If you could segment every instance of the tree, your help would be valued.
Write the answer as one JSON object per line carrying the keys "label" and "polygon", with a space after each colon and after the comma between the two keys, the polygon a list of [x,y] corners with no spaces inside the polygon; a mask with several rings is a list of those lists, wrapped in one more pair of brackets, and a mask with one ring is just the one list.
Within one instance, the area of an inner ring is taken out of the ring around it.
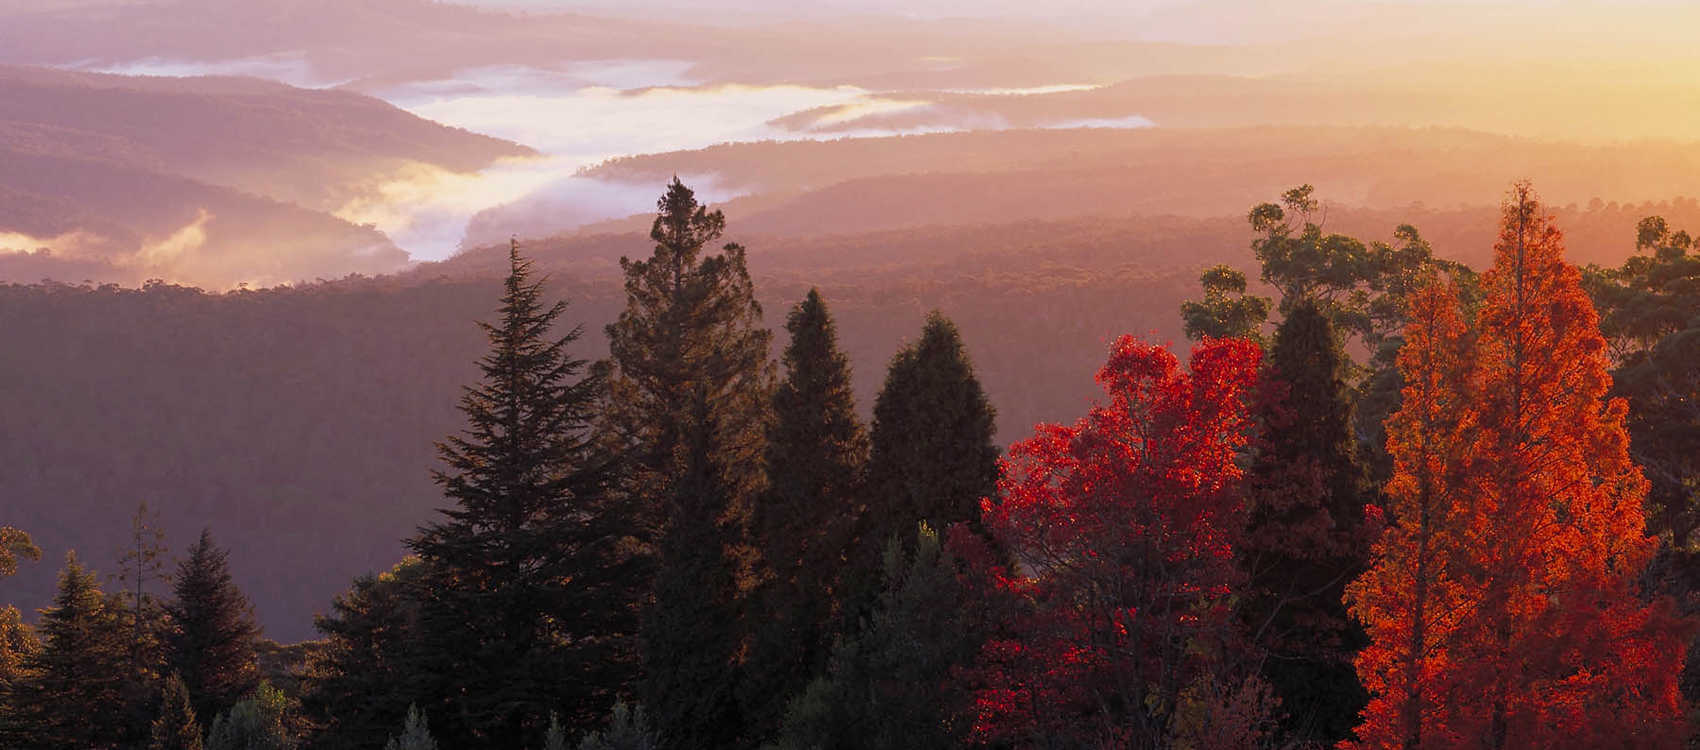
{"label": "tree", "polygon": [[16,573],[18,559],[39,560],[41,555],[40,549],[34,545],[28,534],[10,526],[0,526],[0,578],[8,577]]}
{"label": "tree", "polygon": [[961,522],[984,535],[979,502],[997,493],[999,451],[995,442],[995,412],[976,376],[957,327],[936,310],[928,315],[919,340],[907,345],[894,356],[875,405],[867,479],[857,517],[855,559],[846,571],[844,619],[847,628],[866,615],[880,585],[882,550],[894,537],[906,545],[916,524],[924,523],[942,530]]}
{"label": "tree", "polygon": [[644,696],[665,747],[718,748],[736,740],[740,729],[736,701],[739,660],[743,645],[738,604],[750,581],[746,530],[752,506],[766,485],[763,457],[772,396],[773,367],[769,359],[770,333],[762,327],[742,247],[729,243],[718,256],[703,252],[724,233],[724,215],[698,204],[692,192],[675,178],[659,201],[651,235],[656,247],[648,260],[621,259],[628,305],[607,331],[611,353],[609,419],[632,459],[633,471],[624,491],[632,504],[648,508],[648,535],[657,544],[654,596],[643,621]]}
{"label": "tree", "polygon": [[438,745],[430,734],[424,714],[415,706],[410,706],[404,724],[403,731],[399,736],[391,738],[385,746],[385,750],[437,750]]}
{"label": "tree", "polygon": [[291,709],[291,702],[282,692],[263,681],[253,694],[237,703],[227,712],[218,716],[209,728],[205,750],[293,750],[298,744],[288,728],[288,715]]}
{"label": "tree", "polygon": [[209,531],[205,529],[178,568],[171,601],[165,606],[172,624],[166,636],[169,669],[177,673],[190,693],[197,716],[216,716],[253,691],[260,681],[255,648],[260,632],[251,604],[233,582],[228,566],[228,552],[216,546]]}
{"label": "tree", "polygon": [[0,608],[0,747],[24,746],[28,738],[24,733],[28,726],[20,712],[19,700],[25,684],[34,676],[25,668],[42,646],[32,630],[23,620],[21,614],[14,606]]}
{"label": "tree", "polygon": [[756,594],[762,616],[757,622],[746,679],[742,684],[745,721],[752,736],[766,738],[777,730],[787,702],[825,668],[831,645],[831,619],[836,609],[834,577],[843,566],[868,449],[867,436],[856,414],[848,360],[838,348],[834,323],[818,291],[812,290],[790,313],[786,326],[791,338],[783,357],[786,376],[774,395],[774,419],[767,442],[766,462],[769,486],[754,510],[753,527],[767,578]]}
{"label": "tree", "polygon": [[1187,301],[1182,303],[1182,313],[1187,337],[1196,341],[1206,338],[1246,338],[1261,342],[1262,338],[1261,329],[1266,322],[1272,305],[1270,298],[1247,294],[1247,279],[1244,273],[1224,264],[1207,268],[1201,275],[1200,281],[1204,294],[1203,301]]}
{"label": "tree", "polygon": [[1238,555],[1248,583],[1240,611],[1250,633],[1265,652],[1263,674],[1281,701],[1283,735],[1290,740],[1332,745],[1348,735],[1366,698],[1352,665],[1352,656],[1363,644],[1363,630],[1350,620],[1342,600],[1345,588],[1366,567],[1369,544],[1380,528],[1366,528],[1364,508],[1369,496],[1362,467],[1358,464],[1346,360],[1332,322],[1314,303],[1302,302],[1293,307],[1278,327],[1255,410],[1260,433],[1250,471],[1248,524]]}
{"label": "tree", "polygon": [[420,558],[408,557],[385,573],[358,577],[348,591],[334,598],[330,613],[315,618],[315,628],[324,635],[324,646],[310,666],[308,688],[303,698],[303,710],[319,727],[314,746],[340,750],[380,747],[396,725],[403,723],[409,706],[422,697],[414,676],[424,669],[419,651],[420,593],[430,579]]}
{"label": "tree", "polygon": [[31,746],[45,750],[85,750],[115,746],[126,738],[128,727],[122,719],[107,713],[90,714],[91,707],[126,707],[125,678],[129,655],[128,631],[97,583],[96,576],[79,563],[74,553],[68,553],[53,606],[42,611],[39,627],[43,646],[24,663],[30,675],[20,697]]}
{"label": "tree", "polygon": [[[1436,432],[1443,451],[1396,442],[1389,446],[1408,468],[1396,476],[1389,495],[1451,498],[1430,533],[1395,537],[1434,553],[1427,561],[1438,569],[1409,581],[1439,580],[1443,585],[1423,593],[1425,619],[1400,617],[1401,576],[1387,569],[1410,556],[1386,556],[1354,589],[1355,605],[1378,642],[1360,658],[1360,673],[1369,687],[1386,691],[1367,709],[1364,746],[1440,747],[1466,743],[1490,748],[1613,745],[1666,746],[1679,742],[1684,729],[1675,670],[1657,668],[1681,656],[1687,628],[1672,614],[1668,601],[1644,601],[1637,582],[1653,550],[1640,509],[1647,484],[1629,457],[1623,400],[1605,398],[1610,387],[1605,343],[1576,269],[1563,261],[1562,237],[1526,183],[1518,185],[1505,206],[1494,266],[1483,279],[1486,297],[1478,318],[1478,336],[1459,364],[1434,357],[1437,372],[1467,368],[1467,386],[1437,388],[1427,403],[1414,392],[1403,411],[1461,422],[1461,430]],[[1427,315],[1454,330],[1446,312]]]}
{"label": "tree", "polygon": [[200,750],[203,746],[201,729],[197,721],[188,690],[180,676],[173,674],[165,682],[159,714],[151,726],[148,750]]}
{"label": "tree", "polygon": [[1392,478],[1385,490],[1385,517],[1392,522],[1372,550],[1372,565],[1347,587],[1346,599],[1354,616],[1365,625],[1370,641],[1357,655],[1356,669],[1371,697],[1357,733],[1362,747],[1419,749],[1457,746],[1459,738],[1436,726],[1435,716],[1447,699],[1440,674],[1449,662],[1447,646],[1462,614],[1462,593],[1450,567],[1464,542],[1458,517],[1466,501],[1462,468],[1469,452],[1467,436],[1474,425],[1470,376],[1471,338],[1461,314],[1456,290],[1436,283],[1415,296],[1397,362],[1403,384],[1402,406],[1387,422],[1388,450],[1393,462]]}
{"label": "tree", "polygon": [[1649,478],[1649,532],[1669,535],[1675,551],[1690,553],[1690,537],[1700,525],[1700,257],[1688,232],[1672,230],[1662,217],[1644,217],[1637,228],[1637,253],[1616,269],[1589,268],[1584,280],[1601,316],[1600,326],[1614,361],[1614,392],[1628,399],[1631,453]]}
{"label": "tree", "polygon": [[460,406],[468,427],[438,445],[445,469],[432,475],[455,506],[442,510],[443,519],[424,526],[409,544],[424,563],[418,629],[422,668],[411,676],[446,742],[457,746],[517,747],[542,733],[551,709],[564,708],[573,722],[599,715],[630,676],[631,597],[619,547],[624,536],[607,503],[619,465],[603,450],[590,425],[605,383],[570,352],[583,331],[577,326],[558,336],[554,332],[567,303],[544,304],[543,281],[531,279],[531,264],[512,243],[498,323],[481,325],[491,349],[480,361],[481,383],[465,390]]}
{"label": "tree", "polygon": [[[828,672],[812,680],[788,707],[777,746],[785,750],[939,750],[961,746],[972,719],[965,714],[969,701],[953,678],[955,671],[972,663],[987,625],[978,590],[962,580],[962,563],[931,528],[921,523],[911,544],[893,538],[884,550],[884,585],[867,623],[854,635],[834,645]],[[983,546],[975,536],[958,527],[957,546]]]}
{"label": "tree", "polygon": [[[642,630],[646,673],[642,688],[646,705],[655,707],[654,719],[665,749],[690,750],[733,747],[742,732],[737,696],[739,673],[736,662],[739,645],[736,572],[724,551],[732,492],[712,454],[713,433],[698,431],[689,447],[683,475],[674,480],[665,507],[670,522],[662,535],[653,603],[645,614]],[[699,400],[699,418],[705,408]]]}
{"label": "tree", "polygon": [[1073,426],[1039,425],[1034,437],[1011,446],[1000,487],[1002,503],[984,502],[986,526],[1017,562],[987,571],[993,587],[1020,603],[1006,633],[987,642],[972,674],[977,710],[974,740],[1018,747],[1094,747],[1247,746],[1266,729],[1266,702],[1231,604],[1244,579],[1235,562],[1242,524],[1242,474],[1234,458],[1250,439],[1249,405],[1256,387],[1259,347],[1243,339],[1210,340],[1194,350],[1187,373],[1167,350],[1123,336],[1096,377],[1109,398]]}
{"label": "tree", "polygon": [[[588,734],[579,745],[579,750],[657,750],[661,745],[658,735],[650,727],[648,719],[642,706],[632,706],[623,702],[617,702],[613,708],[609,724],[605,729]],[[546,748],[546,750],[564,750],[564,741],[559,748]]]}

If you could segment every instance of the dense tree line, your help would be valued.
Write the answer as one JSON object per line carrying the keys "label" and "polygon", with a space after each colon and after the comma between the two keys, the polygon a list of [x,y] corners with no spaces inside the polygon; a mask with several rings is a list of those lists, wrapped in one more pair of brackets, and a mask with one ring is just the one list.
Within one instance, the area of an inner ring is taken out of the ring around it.
{"label": "dense tree line", "polygon": [[[1199,342],[1187,359],[1131,336],[1117,339],[1096,378],[1104,396],[1073,424],[1044,424],[999,456],[992,408],[955,324],[935,312],[891,361],[867,425],[857,415],[850,366],[825,295],[812,289],[788,311],[777,364],[742,246],[715,247],[726,221],[675,179],[658,203],[649,257],[624,261],[626,308],[607,329],[609,359],[583,359],[577,325],[514,242],[496,320],[481,325],[489,349],[459,404],[465,427],[439,444],[444,507],[407,541],[413,553],[387,572],[357,579],[315,623],[322,637],[287,690],[262,679],[260,631],[221,550],[205,532],[173,572],[164,602],[147,592],[164,554],[141,511],[116,591],[68,556],[54,602],[31,627],[12,609],[0,613],[0,742],[36,748],[695,748],[1672,747],[1691,735],[1680,667],[1694,628],[1692,437],[1696,374],[1693,239],[1652,218],[1641,225],[1642,254],[1618,269],[1580,269],[1565,262],[1562,234],[1526,184],[1513,189],[1486,273],[1437,259],[1413,227],[1380,244],[1322,231],[1308,185],[1249,213],[1266,299],[1232,268],[1206,270],[1203,297],[1182,310]],[[39,554],[26,534],[0,528],[0,574]]]}

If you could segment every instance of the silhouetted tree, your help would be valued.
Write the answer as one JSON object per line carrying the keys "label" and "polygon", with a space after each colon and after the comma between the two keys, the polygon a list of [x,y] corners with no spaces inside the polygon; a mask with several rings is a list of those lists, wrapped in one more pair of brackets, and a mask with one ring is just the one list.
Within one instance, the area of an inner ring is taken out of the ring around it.
{"label": "silhouetted tree", "polygon": [[236,586],[228,568],[228,552],[215,544],[209,531],[204,530],[186,559],[180,564],[174,585],[173,598],[165,607],[173,624],[167,634],[167,663],[188,688],[197,716],[217,716],[254,690],[260,680],[255,649],[260,633],[250,602]]}
{"label": "silhouetted tree", "polygon": [[310,679],[303,700],[304,713],[319,727],[314,746],[331,750],[353,750],[380,747],[396,726],[404,722],[408,707],[421,697],[421,688],[412,677],[423,669],[419,641],[420,595],[427,583],[425,564],[418,557],[408,557],[385,573],[358,577],[348,591],[334,598],[330,613],[315,618],[315,626],[324,636],[324,647],[310,667]]}
{"label": "silhouetted tree", "polygon": [[425,526],[409,544],[425,563],[419,626],[421,671],[411,675],[445,742],[454,746],[518,747],[542,734],[551,710],[562,709],[577,724],[599,717],[628,678],[631,584],[618,559],[622,531],[604,512],[617,467],[593,437],[590,423],[605,384],[569,351],[583,331],[579,326],[558,335],[554,332],[567,303],[545,304],[543,287],[514,242],[511,246],[498,323],[480,324],[489,339],[490,351],[480,362],[482,382],[465,390],[461,405],[468,427],[438,446],[446,468],[434,477],[455,506],[442,511],[444,520]]}
{"label": "silhouetted tree", "polygon": [[1353,654],[1366,643],[1362,630],[1349,617],[1342,599],[1346,585],[1363,571],[1374,530],[1364,529],[1364,509],[1369,493],[1357,457],[1346,361],[1333,323],[1315,304],[1303,301],[1292,308],[1278,328],[1263,376],[1256,416],[1261,430],[1249,476],[1250,501],[1246,532],[1238,554],[1249,585],[1240,607],[1249,633],[1265,651],[1263,674],[1281,700],[1282,728],[1287,740],[1331,745],[1347,737],[1367,699],[1352,664]]}
{"label": "silhouetted tree", "polygon": [[787,702],[825,668],[831,644],[830,620],[835,609],[834,577],[844,565],[861,477],[867,460],[868,438],[855,412],[849,363],[838,347],[834,323],[818,291],[813,290],[790,312],[786,326],[791,338],[783,357],[786,374],[774,396],[774,420],[767,444],[766,464],[770,485],[754,510],[754,530],[767,577],[759,591],[750,661],[741,689],[747,732],[758,739],[776,732]]}
{"label": "silhouetted tree", "polygon": [[661,198],[651,235],[656,247],[649,260],[622,259],[628,306],[609,327],[612,377],[609,420],[631,453],[634,471],[626,489],[632,504],[647,507],[650,531],[658,541],[653,601],[643,619],[644,695],[664,744],[672,748],[725,747],[740,735],[735,690],[743,638],[738,606],[750,557],[744,529],[755,498],[764,488],[763,456],[774,373],[768,354],[771,334],[763,328],[742,248],[729,243],[718,256],[703,253],[724,231],[724,216],[697,203],[693,193],[675,178]]}
{"label": "silhouetted tree", "polygon": [[129,659],[129,634],[101,589],[94,574],[79,563],[74,553],[69,553],[59,579],[59,589],[52,607],[43,611],[39,627],[43,646],[26,661],[25,668],[32,674],[20,695],[29,747],[45,750],[86,750],[113,746],[124,740],[129,728],[122,713],[114,715],[113,708],[127,709],[124,687]]}
{"label": "silhouetted tree", "polygon": [[202,750],[202,731],[191,703],[188,690],[180,676],[173,674],[165,682],[159,714],[151,726],[148,750]]}
{"label": "silhouetted tree", "polygon": [[994,441],[996,415],[978,380],[956,326],[937,311],[929,314],[919,339],[895,354],[875,405],[867,476],[857,522],[854,562],[845,573],[846,625],[853,628],[879,589],[883,548],[893,537],[908,545],[914,525],[924,522],[941,530],[960,522],[983,535],[980,502],[997,494],[998,450]]}

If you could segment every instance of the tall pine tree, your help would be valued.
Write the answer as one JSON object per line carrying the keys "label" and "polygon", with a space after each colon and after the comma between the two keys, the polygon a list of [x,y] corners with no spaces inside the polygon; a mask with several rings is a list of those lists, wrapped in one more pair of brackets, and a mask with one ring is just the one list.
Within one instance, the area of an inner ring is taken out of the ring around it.
{"label": "tall pine tree", "polygon": [[1342,599],[1347,584],[1364,570],[1371,534],[1364,527],[1364,509],[1368,495],[1363,471],[1357,460],[1352,409],[1346,378],[1349,365],[1331,319],[1313,302],[1295,304],[1277,329],[1262,379],[1257,414],[1261,434],[1248,478],[1251,495],[1246,534],[1237,554],[1248,578],[1248,591],[1240,606],[1249,634],[1266,650],[1264,675],[1281,700],[1282,728],[1290,740],[1334,744],[1348,735],[1366,698],[1352,665],[1352,656],[1364,643],[1363,630],[1350,620]]}
{"label": "tall pine tree", "polygon": [[819,291],[812,289],[787,317],[789,344],[782,358],[787,373],[774,396],[774,421],[768,438],[766,462],[770,486],[755,508],[753,527],[767,578],[757,595],[761,614],[752,643],[748,675],[741,688],[745,720],[754,737],[767,737],[777,730],[787,702],[825,668],[831,645],[830,621],[835,609],[834,575],[844,566],[858,488],[867,461],[868,437],[855,411],[849,362],[838,347],[835,326]]}
{"label": "tall pine tree", "polygon": [[936,311],[928,315],[920,337],[895,355],[875,404],[867,478],[856,522],[855,561],[845,570],[845,626],[854,627],[878,595],[884,546],[894,537],[906,545],[912,541],[912,529],[923,522],[945,534],[952,524],[964,523],[983,536],[980,502],[997,494],[999,451],[994,442],[995,412],[978,381],[956,325]]}
{"label": "tall pine tree", "polygon": [[189,690],[197,716],[216,717],[254,690],[259,681],[256,646],[261,633],[248,598],[235,586],[228,568],[228,552],[215,544],[209,530],[204,530],[181,564],[174,583],[174,597],[165,607],[172,623],[166,637],[168,669],[175,671]]}
{"label": "tall pine tree", "polygon": [[441,511],[446,518],[423,528],[410,544],[424,564],[425,580],[421,591],[420,652],[429,657],[414,679],[445,743],[456,747],[518,747],[543,733],[552,711],[563,710],[576,723],[603,715],[629,668],[630,600],[617,551],[621,534],[604,512],[617,464],[602,452],[590,426],[604,383],[599,375],[585,373],[585,361],[570,354],[582,328],[554,333],[567,303],[545,304],[543,288],[514,242],[497,324],[481,324],[491,346],[481,361],[482,382],[465,390],[461,405],[468,427],[438,446],[446,469],[434,477],[455,506]]}
{"label": "tall pine tree", "polygon": [[26,661],[25,668],[32,673],[20,696],[28,741],[26,746],[43,750],[85,750],[112,747],[124,741],[129,728],[124,719],[100,708],[126,707],[125,680],[129,657],[129,634],[99,586],[95,574],[82,566],[73,553],[68,553],[53,606],[43,611],[39,626],[43,646]]}
{"label": "tall pine tree", "polygon": [[627,308],[607,330],[612,358],[610,417],[635,460],[627,492],[633,503],[645,506],[658,549],[653,598],[644,622],[645,697],[664,742],[675,748],[722,748],[737,738],[736,691],[742,642],[738,597],[748,583],[749,552],[745,529],[754,499],[765,487],[763,459],[773,378],[769,357],[770,333],[761,326],[761,308],[755,300],[743,248],[730,243],[716,256],[704,252],[724,232],[724,216],[699,204],[691,190],[675,179],[660,199],[651,237],[656,246],[649,260],[621,259],[626,278]]}

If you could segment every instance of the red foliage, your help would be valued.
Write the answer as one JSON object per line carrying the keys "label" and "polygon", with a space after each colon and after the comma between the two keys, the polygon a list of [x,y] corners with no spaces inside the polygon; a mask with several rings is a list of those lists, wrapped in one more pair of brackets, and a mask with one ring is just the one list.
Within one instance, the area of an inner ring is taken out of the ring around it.
{"label": "red foliage", "polygon": [[1123,337],[1096,378],[1110,397],[1074,426],[1040,425],[1031,439],[1012,446],[1003,466],[1002,503],[985,502],[985,526],[1018,566],[990,568],[993,589],[1018,602],[1005,635],[989,642],[967,677],[977,690],[976,740],[1018,746],[1152,747],[1182,736],[1217,743],[1256,733],[1267,702],[1259,684],[1234,671],[1243,648],[1229,598],[1242,580],[1233,556],[1242,526],[1241,472],[1234,460],[1248,439],[1248,402],[1254,390],[1260,350],[1244,340],[1207,341],[1192,353],[1189,375],[1166,349]]}

